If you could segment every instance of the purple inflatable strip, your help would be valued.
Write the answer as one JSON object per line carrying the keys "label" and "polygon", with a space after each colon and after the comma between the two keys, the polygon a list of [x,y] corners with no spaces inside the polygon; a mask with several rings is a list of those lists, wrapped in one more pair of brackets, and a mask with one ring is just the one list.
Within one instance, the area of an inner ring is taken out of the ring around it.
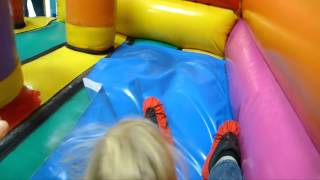
{"label": "purple inflatable strip", "polygon": [[1,21],[0,30],[0,81],[6,78],[15,68],[17,63],[16,59],[15,48],[15,43],[13,37],[13,29],[11,17],[9,13],[9,7],[8,0],[0,0],[0,23]]}
{"label": "purple inflatable strip", "polygon": [[266,64],[251,35],[248,27],[244,21],[240,20],[235,27],[229,38],[226,49],[226,55],[228,62],[227,67],[229,76],[231,96],[234,114],[240,122],[241,132],[240,138],[242,155],[242,165],[245,179],[320,179],[320,156],[314,146],[284,94]]}

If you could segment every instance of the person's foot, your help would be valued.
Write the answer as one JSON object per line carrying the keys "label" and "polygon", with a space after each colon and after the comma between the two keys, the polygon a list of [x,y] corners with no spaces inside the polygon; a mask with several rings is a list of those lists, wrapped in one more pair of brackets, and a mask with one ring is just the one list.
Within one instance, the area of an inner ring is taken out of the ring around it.
{"label": "person's foot", "polygon": [[202,171],[203,179],[207,180],[210,172],[210,169],[218,162],[221,157],[226,156],[232,156],[237,162],[240,167],[240,150],[238,141],[239,131],[239,124],[235,121],[226,121],[219,129],[217,133],[214,141],[208,155],[204,166]]}
{"label": "person's foot", "polygon": [[3,139],[8,132],[9,130],[9,125],[7,121],[1,120],[1,116],[0,119],[0,140]]}
{"label": "person's foot", "polygon": [[157,98],[153,97],[148,97],[144,102],[143,107],[144,117],[149,120],[158,125],[158,126],[163,133],[166,139],[172,144],[172,142],[170,130],[168,127],[167,117],[166,116],[163,106],[159,100]]}
{"label": "person's foot", "polygon": [[148,97],[144,102],[143,107],[144,117],[147,119],[151,120],[151,121],[159,126],[159,128],[165,129],[168,126],[165,112],[163,106],[159,100],[154,97]]}

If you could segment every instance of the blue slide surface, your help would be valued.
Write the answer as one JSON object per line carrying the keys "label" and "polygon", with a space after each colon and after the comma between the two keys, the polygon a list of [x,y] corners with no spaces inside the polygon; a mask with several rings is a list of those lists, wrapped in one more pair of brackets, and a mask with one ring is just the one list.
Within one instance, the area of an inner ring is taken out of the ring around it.
{"label": "blue slide surface", "polygon": [[[183,162],[187,169],[187,179],[201,179],[201,172],[206,156],[209,151],[217,130],[225,120],[233,119],[229,102],[227,74],[225,68],[225,61],[216,59],[210,56],[196,53],[186,52],[159,43],[146,41],[140,41],[132,45],[124,44],[110,57],[103,59],[98,63],[88,77],[91,80],[102,84],[102,88],[97,92],[88,88],[88,93],[92,101],[90,106],[83,115],[75,129],[68,135],[60,146],[47,160],[33,177],[33,179],[76,179],[76,176],[83,177],[84,169],[92,147],[78,145],[84,142],[88,143],[99,138],[113,125],[123,118],[143,116],[142,107],[144,100],[151,96],[155,97],[161,100],[167,114],[168,124],[172,134],[176,148],[181,152]],[[177,173],[181,180],[181,169],[177,169]],[[81,148],[77,152],[71,151],[75,147]],[[79,169],[74,171],[74,165]],[[70,154],[76,158],[70,158]]]}

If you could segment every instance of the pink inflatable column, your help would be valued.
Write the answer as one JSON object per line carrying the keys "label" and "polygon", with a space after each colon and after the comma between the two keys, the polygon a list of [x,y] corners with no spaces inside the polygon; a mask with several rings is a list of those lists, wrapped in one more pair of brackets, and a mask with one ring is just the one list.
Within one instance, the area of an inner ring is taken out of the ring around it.
{"label": "pink inflatable column", "polygon": [[227,67],[229,78],[231,99],[234,113],[240,124],[240,136],[242,156],[242,165],[245,179],[320,179],[320,155],[317,151],[310,138],[307,134],[296,114],[289,103],[285,95],[279,86],[265,62],[250,33],[248,27],[244,21],[240,20],[235,27],[229,38],[226,49],[226,55],[228,62]]}

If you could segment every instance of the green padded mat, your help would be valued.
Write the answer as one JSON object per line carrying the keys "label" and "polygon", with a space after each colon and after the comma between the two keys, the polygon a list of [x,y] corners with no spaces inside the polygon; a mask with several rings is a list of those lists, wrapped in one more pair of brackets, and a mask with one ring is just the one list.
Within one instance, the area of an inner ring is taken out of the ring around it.
{"label": "green padded mat", "polygon": [[164,46],[169,48],[178,49],[176,46],[163,42],[150,40],[146,39],[134,39],[134,44],[141,44],[139,43],[144,44],[142,43],[148,42],[150,44],[160,44]]}
{"label": "green padded mat", "polygon": [[12,152],[4,159],[0,163],[0,180],[26,180],[31,178],[31,177],[47,158],[56,148],[60,144],[63,139],[73,128],[77,123],[80,117],[89,105],[90,101],[85,89],[83,88],[60,107],[56,112],[52,115],[38,128],[28,137]]}
{"label": "green padded mat", "polygon": [[20,33],[16,35],[16,45],[20,60],[22,63],[31,58],[39,55],[40,54],[44,53],[51,49],[60,45],[66,42],[65,31],[65,24],[61,22],[58,22],[54,21],[45,27],[37,30]]}

